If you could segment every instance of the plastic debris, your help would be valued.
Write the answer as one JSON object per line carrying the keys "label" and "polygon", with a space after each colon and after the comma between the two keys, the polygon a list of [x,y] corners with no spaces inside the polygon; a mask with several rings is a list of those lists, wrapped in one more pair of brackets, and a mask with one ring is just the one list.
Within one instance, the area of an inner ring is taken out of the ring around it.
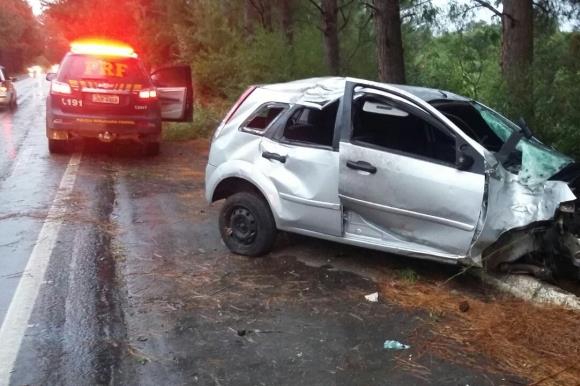
{"label": "plastic debris", "polygon": [[384,343],[384,349],[391,350],[405,350],[410,348],[410,346],[397,341],[391,340],[386,340]]}
{"label": "plastic debris", "polygon": [[369,301],[370,302],[378,302],[378,292],[377,292],[366,295],[365,294],[365,299]]}

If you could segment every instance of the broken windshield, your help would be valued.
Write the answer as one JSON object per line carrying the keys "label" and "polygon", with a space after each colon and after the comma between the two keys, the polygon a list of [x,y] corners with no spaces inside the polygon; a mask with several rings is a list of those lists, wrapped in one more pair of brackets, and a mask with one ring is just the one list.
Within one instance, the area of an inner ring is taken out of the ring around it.
{"label": "broken windshield", "polygon": [[[533,185],[544,182],[561,170],[566,166],[574,161],[572,158],[566,156],[552,148],[548,147],[535,138],[527,138],[523,137],[516,146],[515,152],[515,156],[510,158],[509,164],[504,164],[505,167],[512,172],[518,174],[520,182],[526,185]],[[489,127],[500,139],[504,144],[513,133],[521,130],[516,124],[492,110],[474,101],[472,104],[479,113],[481,117]]]}

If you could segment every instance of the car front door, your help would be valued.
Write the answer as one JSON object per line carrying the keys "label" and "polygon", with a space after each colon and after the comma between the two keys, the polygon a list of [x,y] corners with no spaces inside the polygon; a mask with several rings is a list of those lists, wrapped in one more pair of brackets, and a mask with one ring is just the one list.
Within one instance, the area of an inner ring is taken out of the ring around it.
{"label": "car front door", "polygon": [[181,122],[191,122],[193,118],[193,89],[191,71],[190,65],[178,65],[176,66],[168,66],[159,68],[151,73],[151,79],[156,88],[161,105],[161,112],[162,120],[166,121]]}
{"label": "car front door", "polygon": [[345,236],[409,253],[425,254],[445,258],[458,258],[466,255],[473,240],[482,207],[485,181],[483,158],[455,132],[423,108],[399,93],[359,86],[352,82],[347,83],[339,117],[341,134],[339,146],[339,195],[346,219]]}

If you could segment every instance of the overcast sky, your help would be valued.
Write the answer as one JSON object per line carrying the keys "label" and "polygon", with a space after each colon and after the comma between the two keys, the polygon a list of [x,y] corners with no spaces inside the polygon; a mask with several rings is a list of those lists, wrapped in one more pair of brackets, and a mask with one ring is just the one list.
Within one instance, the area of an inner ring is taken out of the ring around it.
{"label": "overcast sky", "polygon": [[35,15],[39,15],[41,12],[41,7],[40,0],[27,0],[28,2],[31,6]]}

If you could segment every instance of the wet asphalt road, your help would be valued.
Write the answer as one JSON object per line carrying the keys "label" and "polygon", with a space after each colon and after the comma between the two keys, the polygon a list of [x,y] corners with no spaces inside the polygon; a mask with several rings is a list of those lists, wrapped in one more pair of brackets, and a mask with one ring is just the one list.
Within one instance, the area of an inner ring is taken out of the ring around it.
{"label": "wet asphalt road", "polygon": [[[282,235],[273,254],[263,259],[248,259],[230,254],[221,243],[216,223],[219,204],[208,207],[203,198],[203,174],[208,147],[204,142],[165,145],[159,158],[145,158],[137,146],[87,144],[72,156],[49,156],[44,131],[46,83],[42,80],[28,79],[18,82],[19,107],[16,112],[0,111],[0,335],[0,385],[161,385],[488,385],[511,384],[501,380],[511,375],[481,371],[419,350],[423,338],[430,335],[427,313],[406,310],[386,301],[371,304],[363,299],[366,294],[377,291],[377,281],[387,268],[382,254],[294,236]],[[404,354],[382,350],[384,339],[397,339],[414,345]],[[398,359],[413,360],[414,354],[419,364],[415,370],[398,365]]]}

